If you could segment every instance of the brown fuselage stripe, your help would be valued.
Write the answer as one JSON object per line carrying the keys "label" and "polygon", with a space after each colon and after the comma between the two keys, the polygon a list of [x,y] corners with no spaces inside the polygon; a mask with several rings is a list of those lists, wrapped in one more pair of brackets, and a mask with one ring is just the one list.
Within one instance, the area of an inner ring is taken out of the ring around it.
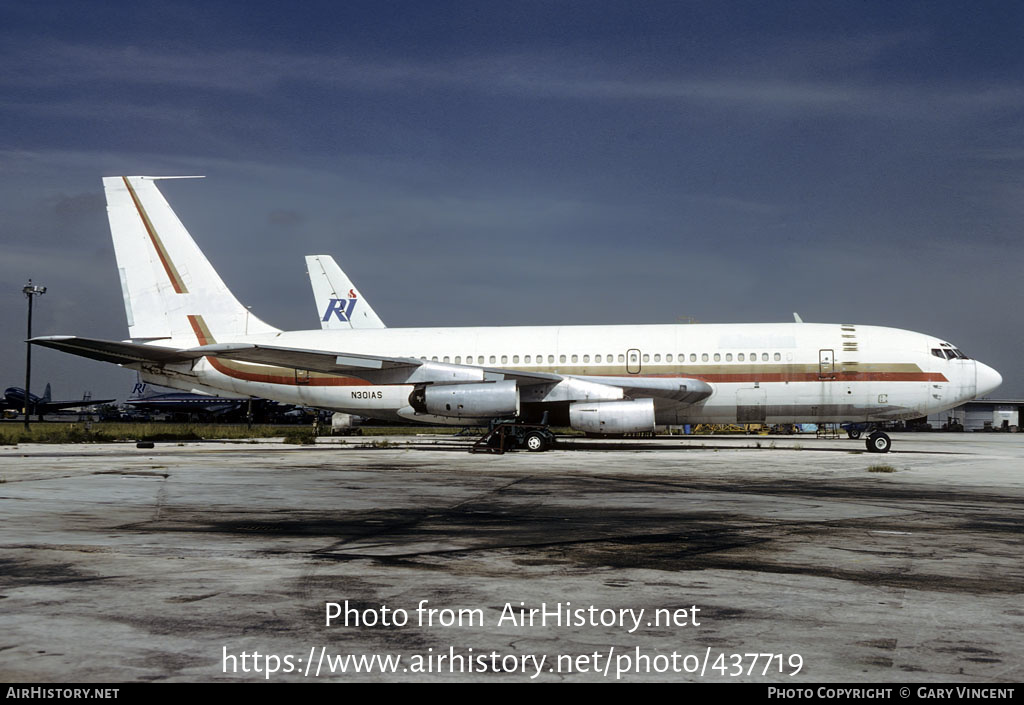
{"label": "brown fuselage stripe", "polygon": [[122,177],[141,219],[175,292],[181,294],[189,292],[173,264],[164,246],[132,186],[126,177]]}
{"label": "brown fuselage stripe", "polygon": [[744,373],[722,374],[698,374],[688,375],[684,373],[676,374],[636,375],[640,377],[656,377],[660,378],[689,377],[707,382],[730,383],[765,382],[827,382],[831,383],[854,382],[948,382],[947,378],[940,373],[912,372],[878,372],[838,372],[833,375],[823,376],[813,373]]}

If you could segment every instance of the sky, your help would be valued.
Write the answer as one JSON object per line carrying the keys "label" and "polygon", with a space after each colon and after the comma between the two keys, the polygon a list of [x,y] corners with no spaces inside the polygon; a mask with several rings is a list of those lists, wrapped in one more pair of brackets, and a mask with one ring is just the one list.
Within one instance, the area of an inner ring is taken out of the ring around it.
{"label": "sky", "polygon": [[[162,182],[161,189],[232,291],[260,317],[285,330],[319,327],[302,256],[333,254],[388,326],[411,326],[790,321],[794,310],[806,321],[892,326],[938,335],[1003,373],[999,397],[1024,397],[1022,273],[1024,262],[1024,4],[1009,2],[442,2],[301,2],[282,10],[280,2],[49,2],[0,4],[0,388],[23,385],[27,279],[48,288],[35,302],[33,333],[123,339],[127,328],[105,213],[101,176],[203,174],[203,181]],[[44,349],[33,350],[33,392],[52,382],[54,398],[127,397],[135,378],[130,371]]]}

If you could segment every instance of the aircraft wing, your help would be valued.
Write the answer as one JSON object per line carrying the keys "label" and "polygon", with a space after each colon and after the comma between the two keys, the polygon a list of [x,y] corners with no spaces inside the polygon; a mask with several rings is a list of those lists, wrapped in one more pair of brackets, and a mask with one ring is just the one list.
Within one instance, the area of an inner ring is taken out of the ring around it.
{"label": "aircraft wing", "polygon": [[712,394],[713,390],[709,384],[696,378],[666,377],[605,377],[577,376],[578,379],[622,388],[626,395],[633,398],[654,397],[666,399],[688,404],[697,402],[707,398]]}
{"label": "aircraft wing", "polygon": [[[520,387],[533,388],[537,400],[573,399],[575,389],[583,389],[587,399],[614,390],[615,394],[605,398],[638,398],[655,397],[683,403],[694,403],[710,396],[713,390],[706,382],[692,378],[627,377],[580,376],[448,363],[418,359],[240,343],[214,344],[185,349],[174,349],[145,344],[65,336],[32,338],[31,343],[103,361],[121,364],[151,363],[160,365],[188,362],[208,356],[324,373],[355,376],[376,384],[465,382],[515,380]],[[542,390],[565,387],[564,393],[552,397]]]}
{"label": "aircraft wing", "polygon": [[199,357],[210,356],[241,360],[241,361],[294,368],[332,374],[340,374],[419,367],[426,361],[416,358],[398,358],[317,350],[248,344],[225,343],[208,345],[187,349],[182,352]]}
{"label": "aircraft wing", "polygon": [[683,403],[694,403],[710,396],[713,390],[707,383],[695,378],[613,377],[565,375],[553,373],[447,363],[413,358],[400,358],[248,344],[214,344],[181,351],[191,355],[206,355],[332,374],[350,374],[376,383],[459,382],[514,380],[521,387],[543,386],[550,387],[565,383],[579,388],[577,382],[584,382],[593,387],[622,389],[622,395],[633,398],[656,397]]}

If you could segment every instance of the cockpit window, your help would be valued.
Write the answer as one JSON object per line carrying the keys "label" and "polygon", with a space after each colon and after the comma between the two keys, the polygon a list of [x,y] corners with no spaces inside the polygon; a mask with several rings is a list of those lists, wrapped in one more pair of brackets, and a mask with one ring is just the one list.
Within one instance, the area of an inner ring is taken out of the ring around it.
{"label": "cockpit window", "polygon": [[962,359],[971,359],[963,353],[958,349],[954,349],[953,351],[957,358]]}
{"label": "cockpit window", "polygon": [[945,359],[945,357],[942,350],[937,348],[931,350],[931,354],[941,359]]}
{"label": "cockpit window", "polygon": [[944,351],[947,359],[954,359],[957,357],[956,356],[953,350],[949,349],[945,349]]}

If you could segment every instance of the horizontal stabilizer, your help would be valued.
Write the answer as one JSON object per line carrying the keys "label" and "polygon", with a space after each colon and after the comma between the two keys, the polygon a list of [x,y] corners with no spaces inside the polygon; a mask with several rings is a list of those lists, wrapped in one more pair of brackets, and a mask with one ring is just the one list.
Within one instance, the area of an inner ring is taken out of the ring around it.
{"label": "horizontal stabilizer", "polygon": [[179,350],[143,344],[68,336],[48,336],[32,338],[29,342],[33,344],[54,349],[97,360],[119,364],[153,363],[158,364],[170,364],[190,361],[203,356]]}

